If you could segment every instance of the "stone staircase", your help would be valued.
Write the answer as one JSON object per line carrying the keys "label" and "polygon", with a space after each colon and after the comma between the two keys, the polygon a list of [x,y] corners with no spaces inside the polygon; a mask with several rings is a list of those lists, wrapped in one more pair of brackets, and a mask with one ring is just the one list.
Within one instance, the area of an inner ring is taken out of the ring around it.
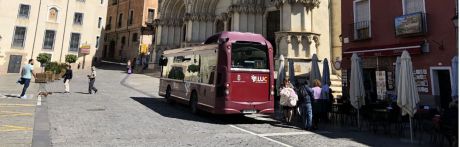
{"label": "stone staircase", "polygon": [[330,88],[332,89],[333,93],[332,93],[335,99],[341,98],[342,96],[342,79],[337,75],[332,75],[330,76],[331,80],[331,84]]}

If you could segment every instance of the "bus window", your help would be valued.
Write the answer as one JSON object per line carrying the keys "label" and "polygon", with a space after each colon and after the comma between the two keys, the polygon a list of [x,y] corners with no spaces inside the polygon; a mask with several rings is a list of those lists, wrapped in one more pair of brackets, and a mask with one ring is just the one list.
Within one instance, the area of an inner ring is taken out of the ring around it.
{"label": "bus window", "polygon": [[203,83],[210,84],[214,84],[214,79],[217,61],[217,56],[213,55],[201,55],[200,60],[200,76],[201,80],[199,80]]}
{"label": "bus window", "polygon": [[232,56],[231,54],[232,60],[232,68],[254,69],[268,69],[268,56],[266,47],[262,45],[245,43],[234,43],[232,46]]}

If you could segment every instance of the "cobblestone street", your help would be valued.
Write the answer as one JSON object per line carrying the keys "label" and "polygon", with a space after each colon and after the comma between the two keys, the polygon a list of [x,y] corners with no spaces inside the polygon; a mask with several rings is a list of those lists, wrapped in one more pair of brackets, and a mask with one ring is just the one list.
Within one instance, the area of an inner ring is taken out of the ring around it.
{"label": "cobblestone street", "polygon": [[[87,72],[77,71],[71,83],[71,94],[61,93],[64,91],[62,81],[57,81],[47,84],[47,90],[54,93],[50,96],[41,98],[41,106],[36,107],[37,101],[38,84],[33,84],[28,95],[32,98],[26,99],[19,99],[13,96],[21,87],[14,84],[15,76],[6,77],[2,83],[13,83],[8,86],[2,85],[2,93],[14,93],[12,94],[4,94],[0,101],[0,128],[1,146],[48,146],[47,141],[53,146],[385,146],[389,145],[396,146],[411,146],[398,137],[391,137],[387,135],[373,134],[367,131],[360,131],[352,126],[345,126],[323,125],[320,130],[313,132],[305,131],[296,127],[288,126],[282,124],[265,115],[233,116],[223,116],[207,114],[193,115],[186,106],[177,104],[169,105],[158,94],[159,79],[150,76],[137,74],[128,75],[114,66],[108,66],[103,69],[98,69],[98,77],[96,81],[96,86],[99,90],[97,94],[88,95],[88,85]],[[424,146],[427,144],[414,144],[413,146]]]}
{"label": "cobblestone street", "polygon": [[[85,72],[76,72],[74,78],[71,82],[71,93],[65,95],[62,80],[47,84],[47,90],[54,94],[42,99],[47,119],[36,119],[35,126],[39,123],[50,124],[43,128],[49,128],[49,141],[34,132],[34,142],[43,142],[50,141],[52,146],[389,146],[411,146],[397,137],[391,138],[383,135],[373,134],[366,131],[359,131],[354,127],[346,126],[340,127],[327,125],[315,132],[310,132],[294,127],[282,125],[269,116],[261,115],[237,116],[218,116],[209,114],[193,115],[187,107],[179,104],[170,105],[157,95],[159,80],[150,76],[136,74],[128,75],[114,66],[109,66],[98,70],[98,77],[95,85],[99,90],[97,94],[88,95],[88,80]],[[20,101],[15,103],[24,107],[14,107],[1,105],[0,122],[0,135],[2,139],[0,146],[30,146],[32,137],[33,115],[33,109],[37,100],[36,97],[25,100],[14,98],[1,98],[1,103]],[[12,124],[23,127],[21,130],[9,131],[6,127]],[[10,112],[21,112],[8,114],[6,118],[5,115]],[[17,121],[15,117],[23,117]],[[19,115],[11,118],[9,115]],[[422,146],[417,143],[412,146]],[[9,89],[3,85],[2,89]]]}

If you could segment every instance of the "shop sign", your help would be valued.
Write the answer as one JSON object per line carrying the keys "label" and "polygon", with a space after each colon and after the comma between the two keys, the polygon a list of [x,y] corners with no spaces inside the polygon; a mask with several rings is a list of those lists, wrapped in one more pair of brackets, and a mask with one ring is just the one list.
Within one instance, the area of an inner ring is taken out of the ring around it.
{"label": "shop sign", "polygon": [[422,13],[414,13],[410,14],[401,16],[395,18],[395,32],[396,36],[416,35],[422,34],[426,32],[426,26],[425,15]]}
{"label": "shop sign", "polygon": [[91,46],[87,44],[86,45],[82,45],[80,48],[80,53],[83,54],[90,54],[90,50]]}

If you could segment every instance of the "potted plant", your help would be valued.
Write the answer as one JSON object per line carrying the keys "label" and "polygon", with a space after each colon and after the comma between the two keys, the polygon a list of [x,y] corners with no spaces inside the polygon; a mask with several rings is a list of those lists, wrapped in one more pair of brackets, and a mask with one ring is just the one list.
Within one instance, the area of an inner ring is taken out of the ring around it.
{"label": "potted plant", "polygon": [[[41,64],[42,70],[43,72],[43,67],[49,63],[51,59],[51,55],[46,53],[40,53],[37,58],[37,61]],[[47,78],[46,73],[37,73],[36,76],[35,82],[38,83],[46,83],[48,81]]]}
{"label": "potted plant", "polygon": [[77,56],[72,54],[68,54],[67,56],[66,54],[65,61],[70,64],[71,64],[76,62],[78,58]]}

